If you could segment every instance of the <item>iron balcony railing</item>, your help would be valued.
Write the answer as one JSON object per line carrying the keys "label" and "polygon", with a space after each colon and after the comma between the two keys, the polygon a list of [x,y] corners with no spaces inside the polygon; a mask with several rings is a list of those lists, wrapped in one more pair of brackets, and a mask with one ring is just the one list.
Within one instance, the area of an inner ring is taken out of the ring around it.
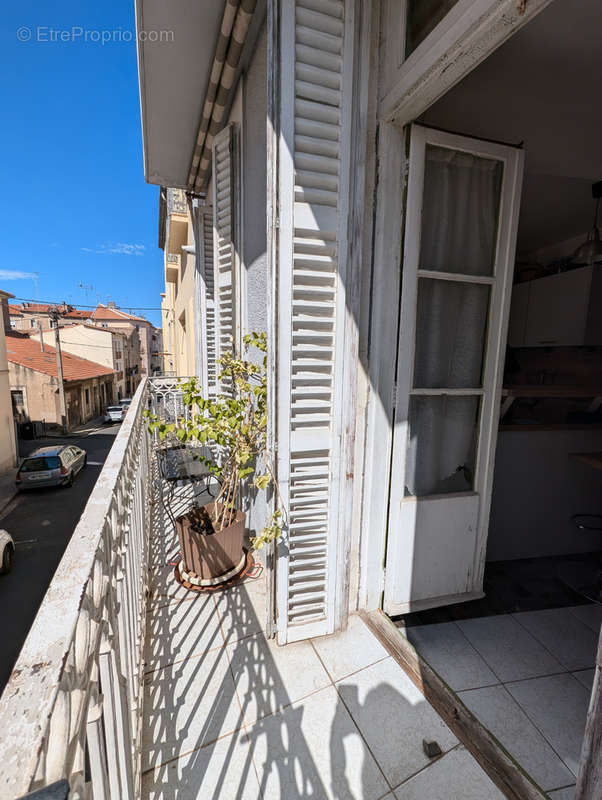
{"label": "iron balcony railing", "polygon": [[155,512],[152,447],[142,412],[148,407],[151,388],[148,380],[142,381],[43,601],[0,702],[0,798],[11,800],[61,781],[68,781],[71,799],[131,800],[140,797],[143,678],[149,538]]}

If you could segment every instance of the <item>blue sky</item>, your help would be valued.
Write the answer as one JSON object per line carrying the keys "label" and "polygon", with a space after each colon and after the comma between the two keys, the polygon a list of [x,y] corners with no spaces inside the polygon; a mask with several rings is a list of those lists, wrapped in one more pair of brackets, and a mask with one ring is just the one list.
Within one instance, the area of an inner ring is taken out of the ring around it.
{"label": "blue sky", "polygon": [[[4,180],[0,203],[3,257],[0,266],[0,288],[24,298],[36,298],[33,279],[9,279],[10,274],[38,272],[39,301],[65,301],[76,304],[114,301],[123,307],[159,307],[162,288],[162,254],[157,245],[158,188],[144,184],[136,60],[133,0],[96,2],[67,0],[27,0],[4,6],[1,23],[2,117],[0,136]],[[91,40],[97,36],[93,31],[116,31],[115,40],[104,45]],[[159,311],[142,312],[157,325],[161,322]],[[69,41],[50,41],[60,35],[68,37]],[[89,31],[87,43],[78,29]],[[51,28],[68,34],[51,34]]]}

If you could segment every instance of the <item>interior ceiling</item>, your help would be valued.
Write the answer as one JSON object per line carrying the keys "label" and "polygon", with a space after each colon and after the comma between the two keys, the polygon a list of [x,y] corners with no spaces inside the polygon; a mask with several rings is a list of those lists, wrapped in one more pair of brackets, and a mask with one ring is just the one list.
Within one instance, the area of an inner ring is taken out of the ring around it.
{"label": "interior ceiling", "polygon": [[591,226],[594,209],[590,183],[602,179],[602,104],[599,57],[602,40],[602,3],[598,0],[555,0],[422,115],[421,122],[471,136],[525,144],[525,175],[518,238],[518,252],[523,253],[579,235]]}

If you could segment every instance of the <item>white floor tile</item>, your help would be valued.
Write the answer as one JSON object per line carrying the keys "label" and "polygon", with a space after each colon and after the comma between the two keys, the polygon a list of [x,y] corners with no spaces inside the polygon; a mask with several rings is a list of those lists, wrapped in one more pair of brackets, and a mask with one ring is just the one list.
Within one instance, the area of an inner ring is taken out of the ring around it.
{"label": "white floor tile", "polygon": [[589,668],[595,663],[595,656],[597,645],[597,636],[586,625],[579,621],[568,608],[556,608],[518,613],[513,615],[515,619],[529,631],[540,643],[544,645],[561,664],[569,670],[577,670]]}
{"label": "white floor tile", "polygon": [[176,602],[181,602],[191,600],[198,594],[183,587],[174,577],[174,566],[169,564],[164,564],[150,572],[148,610],[150,611],[157,607],[170,604]]}
{"label": "white floor tile", "polygon": [[550,800],[574,800],[576,786],[574,785],[569,787],[550,792],[549,793]]}
{"label": "white floor tile", "polygon": [[502,685],[461,692],[459,696],[467,707],[472,711],[479,720],[499,741],[544,790],[548,790],[568,785],[574,779],[572,774],[508,692]]}
{"label": "white floor tile", "polygon": [[520,680],[564,671],[564,667],[546,651],[544,647],[510,615],[500,615],[459,621],[456,623],[485,661],[502,682]]}
{"label": "white floor tile", "polygon": [[311,798],[315,800],[377,800],[387,794],[389,788],[345,707],[334,688],[330,686],[299,703],[261,720],[247,730],[264,800],[287,800],[294,798]]}
{"label": "white floor tile", "polygon": [[602,605],[598,604],[587,604],[571,607],[569,609],[577,618],[591,629],[597,635],[599,635],[602,624]]}
{"label": "white floor tile", "polygon": [[396,800],[504,800],[504,796],[464,747],[458,747],[433,763],[395,790]]}
{"label": "white floor tile", "polygon": [[148,616],[147,623],[146,672],[196,655],[201,655],[212,648],[224,646],[224,640],[213,598],[206,594],[196,594],[193,599],[155,607]]}
{"label": "white floor tile", "polygon": [[423,739],[436,740],[444,753],[457,744],[457,739],[399,665],[390,657],[348,677],[336,685],[340,694],[388,781],[394,786],[399,784],[427,764],[429,760],[423,750]]}
{"label": "white floor tile", "polygon": [[237,641],[227,648],[237,692],[243,711],[245,723],[249,724],[310,694],[329,685],[330,679],[309,642],[292,643],[283,647],[277,645],[274,640],[267,640],[263,633]]}
{"label": "white floor tile", "polygon": [[515,699],[542,733],[575,776],[577,775],[583,735],[589,701],[589,692],[574,678],[569,674],[565,674],[532,679],[509,684],[507,688]]}
{"label": "white floor tile", "polygon": [[389,656],[387,651],[357,615],[350,615],[348,623],[348,628],[343,632],[330,636],[313,639],[314,646],[334,682]]}
{"label": "white floor tile", "polygon": [[214,595],[217,609],[220,616],[226,642],[231,643],[243,638],[260,633],[265,630],[267,615],[266,586],[264,577],[254,580],[248,580],[229,589]]}
{"label": "white floor tile", "polygon": [[143,777],[142,792],[142,800],[234,800],[257,800],[260,796],[259,786],[246,735],[240,731],[146,773]]}
{"label": "white floor tile", "polygon": [[592,691],[595,672],[595,668],[591,669],[573,672],[572,674],[588,691]]}
{"label": "white floor tile", "polygon": [[475,688],[498,683],[497,678],[474,648],[470,644],[454,622],[409,627],[406,630],[407,637],[421,655],[452,689],[459,691],[464,689]]}
{"label": "white floor tile", "polygon": [[242,717],[225,648],[211,650],[202,656],[173,664],[148,674],[145,678],[143,737],[143,770],[158,766],[170,759],[199,747],[236,730],[242,725]]}

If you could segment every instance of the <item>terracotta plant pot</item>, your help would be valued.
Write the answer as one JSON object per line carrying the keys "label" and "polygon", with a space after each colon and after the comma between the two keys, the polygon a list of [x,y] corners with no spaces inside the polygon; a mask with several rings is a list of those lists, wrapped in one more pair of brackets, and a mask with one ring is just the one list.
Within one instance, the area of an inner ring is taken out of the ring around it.
{"label": "terracotta plant pot", "polygon": [[[176,528],[179,540],[182,562],[181,566],[184,571],[193,575],[201,582],[209,584],[219,583],[220,578],[229,579],[242,562],[244,567],[245,554],[243,550],[243,542],[245,530],[245,513],[237,510],[235,521],[229,526],[221,531],[208,533],[202,531],[206,527],[202,524],[205,513],[213,520],[214,502],[192,510],[176,519]],[[218,504],[218,510],[222,509],[222,504]]]}

